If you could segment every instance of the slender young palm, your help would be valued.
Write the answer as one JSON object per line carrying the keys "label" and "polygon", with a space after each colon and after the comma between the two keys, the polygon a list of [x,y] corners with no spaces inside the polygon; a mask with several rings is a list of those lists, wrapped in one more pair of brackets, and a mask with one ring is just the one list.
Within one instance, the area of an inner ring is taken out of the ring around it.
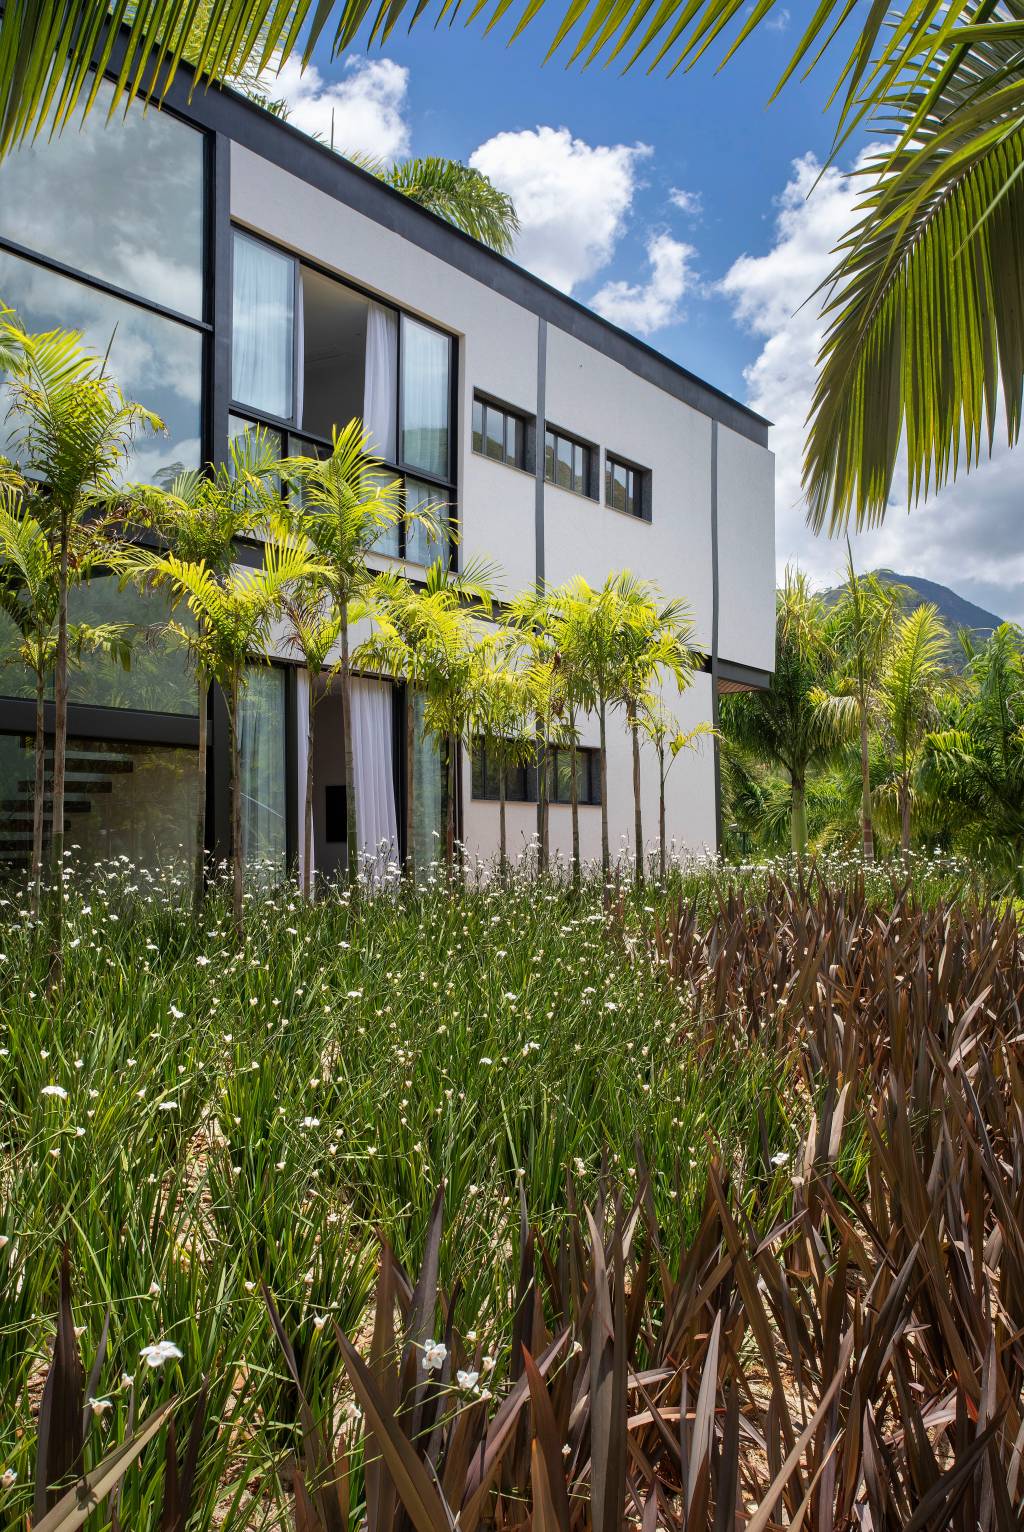
{"label": "slender young palm", "polygon": [[519,637],[504,629],[488,637],[481,645],[473,678],[474,704],[474,746],[482,742],[488,758],[496,763],[498,780],[499,816],[499,874],[504,879],[508,871],[507,825],[508,770],[530,763],[536,751],[535,726],[538,700],[531,673],[515,664]]}
{"label": "slender young palm", "polygon": [[274,623],[290,593],[304,582],[323,577],[324,570],[282,525],[268,527],[261,568],[235,567],[221,579],[202,562],[186,562],[176,554],[140,549],[134,553],[135,569],[153,585],[168,589],[173,605],[186,608],[193,622],[172,621],[169,626],[193,658],[195,667],[220,687],[227,706],[230,767],[232,895],[233,918],[238,929],[242,925],[244,866],[239,718],[248,665],[265,658]]}
{"label": "slender young palm", "polygon": [[[45,699],[56,661],[56,626],[59,603],[59,564],[41,523],[32,515],[32,499],[38,487],[30,481],[15,483],[0,481],[0,610],[14,626],[19,640],[5,661],[25,666],[33,675],[35,699],[33,809],[31,856],[31,898],[33,914],[39,914],[44,847],[45,795]],[[130,624],[89,625],[68,623],[68,664],[78,664],[86,652],[104,651],[128,669],[131,655]],[[111,560],[92,537],[73,563],[78,580],[87,579],[92,567],[101,562],[109,567]]]}
{"label": "slender young palm", "polygon": [[[184,565],[203,565],[213,578],[224,583],[230,574],[239,536],[260,531],[281,508],[279,490],[281,466],[275,454],[273,438],[260,427],[230,441],[228,462],[206,472],[187,472],[176,477],[167,491],[140,485],[126,511],[131,522],[157,533]],[[197,910],[203,903],[206,879],[206,855],[208,712],[210,677],[202,668],[200,648],[188,647],[195,669],[197,693],[198,749],[193,879],[193,901]],[[145,579],[146,565],[135,571]]]}
{"label": "slender young palm", "polygon": [[791,850],[801,857],[807,849],[807,793],[809,774],[831,763],[839,747],[834,723],[818,704],[817,697],[828,684],[834,659],[834,648],[824,601],[810,591],[805,575],[787,569],[784,587],[777,593],[776,648],[775,669],[769,689],[723,697],[720,721],[724,733],[741,751],[766,767],[779,767],[787,774]]}
{"label": "slender young palm", "polygon": [[568,723],[564,660],[560,639],[563,622],[561,594],[538,587],[520,593],[510,604],[506,617],[506,631],[509,642],[509,662],[524,674],[534,709],[534,757],[537,780],[537,822],[538,870],[542,872],[548,869],[550,850],[550,771],[551,749],[563,735],[566,744]]}
{"label": "slender young palm", "polygon": [[296,491],[303,510],[302,529],[323,572],[321,579],[339,620],[341,654],[339,668],[347,791],[347,849],[349,882],[355,887],[359,871],[357,815],[352,718],[352,667],[350,637],[354,608],[368,599],[373,578],[367,560],[379,538],[404,518],[424,521],[431,536],[440,533],[432,507],[416,513],[404,512],[401,482],[387,479],[382,464],[368,452],[369,436],[360,421],[354,419],[342,430],[334,429],[332,451],[324,458],[295,457],[284,461],[281,469]]}
{"label": "slender young palm", "polygon": [[677,719],[669,712],[660,696],[649,695],[644,698],[636,721],[635,730],[643,733],[654,749],[658,766],[659,794],[659,874],[661,881],[665,881],[667,870],[667,838],[666,783],[669,772],[683,750],[699,750],[703,738],[716,735],[711,723],[703,722],[688,731],[681,730]]}
{"label": "slender young palm", "polygon": [[[304,785],[302,893],[307,900],[312,898],[315,890],[312,870],[314,807],[314,760],[316,713],[327,691],[318,689],[315,683],[322,675],[340,639],[341,623],[339,615],[332,607],[328,593],[317,578],[301,581],[283,597],[282,611],[287,627],[287,643],[300,656],[308,675],[309,692],[307,714],[306,763],[306,781]],[[336,670],[335,666],[330,669],[328,683]]]}
{"label": "slender young palm", "polygon": [[453,159],[437,156],[415,157],[390,162],[341,149],[346,157],[419,205],[501,254],[512,255],[520,226],[513,200],[481,172]]}
{"label": "slender young palm", "polygon": [[83,541],[104,535],[97,518],[111,514],[125,497],[120,483],[133,440],[140,429],[162,427],[158,417],[138,404],[126,401],[101,359],[83,345],[79,333],[62,330],[30,335],[9,319],[0,320],[0,348],[6,350],[11,364],[7,382],[11,405],[12,458],[26,479],[34,480],[33,507],[53,554],[57,571],[56,644],[54,662],[55,707],[51,852],[53,867],[53,979],[60,984],[63,964],[64,800],[69,664],[68,591],[74,577],[74,559]]}
{"label": "slender young palm", "polygon": [[861,785],[862,859],[869,864],[874,861],[874,835],[872,809],[870,758],[870,725],[876,706],[879,679],[903,609],[904,587],[883,583],[875,574],[858,575],[855,570],[849,540],[846,579],[842,593],[829,618],[835,646],[835,667],[828,689],[820,692],[815,699],[835,723],[839,739],[849,738],[851,712],[855,715],[859,740]]}
{"label": "slender young palm", "polygon": [[946,674],[948,635],[935,606],[926,603],[904,618],[899,624],[880,677],[878,692],[880,720],[893,764],[892,785],[899,817],[901,850],[906,861],[910,851],[915,782],[924,753],[927,737],[937,720],[935,699]]}
{"label": "slender young palm", "polygon": [[487,615],[490,611],[496,570],[490,565],[474,560],[461,573],[450,570],[445,560],[439,558],[428,568],[424,585],[414,584],[399,572],[389,571],[376,575],[368,593],[368,610],[374,621],[374,631],[355,653],[354,660],[359,665],[382,670],[404,685],[405,703],[406,790],[405,799],[405,872],[410,882],[415,882],[415,833],[416,813],[414,757],[416,726],[415,701],[426,689],[433,658],[446,653],[450,643],[457,649],[459,613],[467,606]]}

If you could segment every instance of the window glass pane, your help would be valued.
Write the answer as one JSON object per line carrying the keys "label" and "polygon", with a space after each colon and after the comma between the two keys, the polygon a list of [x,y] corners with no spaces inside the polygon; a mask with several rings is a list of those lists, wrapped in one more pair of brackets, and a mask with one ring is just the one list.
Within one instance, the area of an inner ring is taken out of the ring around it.
{"label": "window glass pane", "polygon": [[434,740],[426,735],[423,725],[424,704],[422,694],[413,694],[413,845],[417,881],[422,880],[429,875],[431,864],[439,861],[442,855],[445,819],[444,783],[440,752]]}
{"label": "window glass pane", "polygon": [[[197,686],[182,646],[160,629],[171,611],[165,594],[159,591],[140,591],[131,585],[120,591],[117,576],[96,576],[87,583],[73,588],[69,594],[69,620],[73,623],[126,625],[132,642],[131,667],[126,671],[116,660],[103,653],[84,653],[81,664],[70,671],[69,694],[71,702],[195,717],[198,709]],[[187,611],[179,609],[175,619],[186,627],[191,625]]]}
{"label": "window glass pane", "polygon": [[[372,546],[372,551],[382,556],[396,558],[400,557],[400,542],[401,532],[398,520],[383,526],[379,532]],[[383,472],[373,476],[375,482],[384,485],[389,485],[395,482],[395,475],[387,472]]]}
{"label": "window glass pane", "polygon": [[572,453],[572,443],[563,437],[556,438],[557,446],[557,458],[556,481],[562,488],[571,489],[573,480]]}
{"label": "window glass pane", "polygon": [[587,489],[586,464],[587,449],[577,443],[573,445],[573,489],[578,493],[586,493]]}
{"label": "window glass pane", "polygon": [[233,239],[232,397],[238,402],[287,420],[293,417],[293,393],[294,261],[289,257],[237,231]]}
{"label": "window glass pane", "polygon": [[608,468],[608,504],[614,508],[621,510],[625,510],[625,472],[621,465],[610,460]]}
{"label": "window glass pane", "polygon": [[406,505],[408,510],[429,512],[431,516],[441,527],[441,537],[430,537],[427,526],[420,522],[408,521],[406,525],[405,554],[407,561],[423,565],[431,565],[440,557],[447,564],[449,549],[445,529],[447,522],[447,505],[444,494],[435,487],[409,477],[406,481]]}
{"label": "window glass pane", "polygon": [[[102,357],[109,351],[109,370],[127,398],[152,410],[164,421],[165,432],[140,431],[122,476],[139,482],[166,483],[181,469],[199,467],[201,459],[202,337],[197,331],[0,251],[0,295],[30,333],[63,328],[81,330],[85,345]],[[3,422],[7,412],[6,390],[0,388],[0,454],[14,451]]]}
{"label": "window glass pane", "polygon": [[481,453],[484,449],[483,439],[484,435],[484,406],[482,402],[474,399],[473,408],[473,449]]}
{"label": "window glass pane", "polygon": [[402,461],[446,479],[449,471],[449,443],[448,439],[450,342],[448,337],[415,321],[402,316]]}
{"label": "window glass pane", "polygon": [[552,432],[548,431],[545,434],[545,478],[549,481],[554,482],[555,476],[555,438]]}
{"label": "window glass pane", "polygon": [[270,878],[284,876],[286,865],[285,677],[283,668],[270,666],[249,666],[239,709],[239,735],[242,808],[242,843],[246,864]]}
{"label": "window glass pane", "polygon": [[508,415],[506,419],[506,460],[511,464],[521,467],[522,457],[520,446],[521,432],[521,423],[516,416]]}
{"label": "window glass pane", "polygon": [[492,406],[488,406],[486,410],[486,440],[485,451],[488,456],[500,461],[504,459],[504,430],[505,416],[501,411]]}
{"label": "window glass pane", "polygon": [[203,134],[159,110],[144,111],[141,100],[107,120],[113,85],[103,80],[92,111],[81,124],[78,115],[51,141],[44,132],[35,142],[10,151],[0,166],[0,232],[18,243],[189,316],[203,317]]}
{"label": "window glass pane", "polygon": [[[86,865],[126,855],[133,864],[156,871],[179,865],[184,877],[192,856],[197,799],[198,761],[196,749],[69,737],[67,744],[65,806],[66,845],[76,862]],[[31,736],[0,735],[0,800],[6,805],[0,832],[0,864],[26,866],[31,846],[34,741]],[[46,818],[47,842],[51,820]]]}

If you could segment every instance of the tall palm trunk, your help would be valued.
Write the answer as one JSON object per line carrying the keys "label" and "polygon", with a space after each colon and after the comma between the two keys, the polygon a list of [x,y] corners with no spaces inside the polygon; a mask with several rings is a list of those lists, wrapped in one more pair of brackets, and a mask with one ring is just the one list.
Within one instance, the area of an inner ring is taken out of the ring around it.
{"label": "tall palm trunk", "polygon": [[193,908],[198,911],[202,906],[205,890],[206,795],[207,777],[208,701],[208,681],[201,669],[197,676],[198,708],[198,763],[193,888]]}
{"label": "tall palm trunk", "polygon": [[640,749],[639,733],[636,723],[635,703],[630,702],[627,708],[627,720],[632,738],[632,780],[634,800],[635,874],[635,880],[638,887],[644,884],[644,847],[642,817],[641,782]]}
{"label": "tall palm trunk", "polygon": [[666,790],[665,753],[663,744],[658,746],[659,790],[659,871],[661,884],[665,882],[667,870]]}
{"label": "tall palm trunk", "polygon": [[802,778],[792,777],[791,782],[791,849],[796,856],[802,858],[806,851],[807,839],[806,798],[806,785]]}
{"label": "tall palm trunk", "polygon": [[43,856],[45,778],[45,672],[41,663],[36,675],[36,705],[35,716],[32,863],[31,869],[32,889],[31,905],[33,917],[38,918],[40,912]]}
{"label": "tall palm trunk", "polygon": [[68,677],[68,624],[69,526],[66,514],[62,514],[60,524],[58,601],[58,623],[55,668],[55,720],[51,798],[51,863],[53,871],[50,982],[52,987],[59,988],[63,982],[64,860],[64,808],[66,764]]}
{"label": "tall palm trunk", "polygon": [[236,674],[231,683],[228,698],[229,767],[230,779],[230,831],[232,874],[232,915],[236,930],[241,931],[243,915],[244,850],[242,842],[241,770],[238,719],[240,688],[239,679]]}
{"label": "tall palm trunk", "polygon": [[860,745],[862,792],[862,855],[864,863],[871,864],[874,860],[874,847],[870,779],[869,740],[867,709],[863,704],[860,709]]}
{"label": "tall palm trunk", "polygon": [[507,834],[506,811],[507,779],[507,770],[505,761],[503,757],[499,760],[499,870],[502,881],[506,880],[507,870]]}
{"label": "tall palm trunk", "polygon": [[605,704],[603,700],[599,707],[599,766],[601,805],[601,854],[603,875],[607,880],[610,870],[609,827],[608,818],[606,722]]}
{"label": "tall palm trunk", "polygon": [[346,811],[347,869],[349,885],[354,888],[358,883],[359,865],[356,793],[354,761],[354,745],[352,723],[352,684],[349,647],[348,602],[343,599],[340,603],[341,627],[341,687],[342,719],[346,781]]}
{"label": "tall palm trunk", "polygon": [[572,732],[570,746],[570,796],[572,840],[573,885],[578,890],[581,883],[581,859],[579,817],[579,797],[577,772],[578,754],[575,738],[575,717],[570,717],[570,725]]}
{"label": "tall palm trunk", "polygon": [[312,900],[314,885],[312,864],[313,840],[314,760],[315,728],[315,713],[312,677],[310,677],[309,686],[310,692],[309,699],[307,733],[307,755],[305,797],[303,823],[303,895],[307,901]]}
{"label": "tall palm trunk", "polygon": [[542,722],[538,719],[537,730],[538,744],[537,748],[538,758],[538,871],[542,873],[547,871],[549,863],[548,760],[547,740]]}
{"label": "tall palm trunk", "polygon": [[911,798],[909,776],[901,780],[899,792],[901,829],[901,854],[904,865],[908,865],[911,846]]}
{"label": "tall palm trunk", "polygon": [[405,710],[406,730],[405,750],[406,758],[405,768],[406,784],[405,813],[406,875],[410,884],[414,885],[416,872],[415,861],[415,716],[412,686],[406,683],[406,706]]}

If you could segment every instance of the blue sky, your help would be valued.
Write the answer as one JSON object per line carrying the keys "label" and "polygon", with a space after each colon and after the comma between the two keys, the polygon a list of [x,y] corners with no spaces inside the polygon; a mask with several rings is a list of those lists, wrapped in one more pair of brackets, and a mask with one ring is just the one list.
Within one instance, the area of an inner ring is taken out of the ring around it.
{"label": "blue sky", "polygon": [[[436,31],[428,21],[394,37],[383,50],[355,50],[334,62],[323,45],[304,76],[289,62],[274,93],[286,96],[295,126],[334,137],[335,147],[390,157],[438,153],[476,164],[514,196],[524,227],[517,259],[775,422],[777,566],[798,561],[819,584],[833,583],[844,550],[806,532],[800,486],[802,443],[822,328],[814,292],[830,270],[834,246],[854,220],[859,182],[848,174],[863,143],[849,144],[825,172],[835,120],[823,108],[833,76],[829,64],[769,104],[771,90],[791,52],[800,22],[779,5],[773,23],[763,26],[723,70],[716,70],[720,49],[685,74],[541,63],[552,25],[544,13],[513,46],[477,25]],[[1024,620],[1024,549],[1019,533],[1018,457],[998,448],[993,462],[908,516],[903,510],[899,482],[885,526],[854,541],[858,563],[938,579],[1000,615]]]}

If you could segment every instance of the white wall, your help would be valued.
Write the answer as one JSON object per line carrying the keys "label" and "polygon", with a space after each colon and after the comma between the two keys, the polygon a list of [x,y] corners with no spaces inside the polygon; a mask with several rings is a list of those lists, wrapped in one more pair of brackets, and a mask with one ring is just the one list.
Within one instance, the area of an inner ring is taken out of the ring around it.
{"label": "white wall", "polygon": [[774,670],[775,644],[775,563],[774,454],[721,425],[718,431],[718,485],[719,657],[765,670]]}

